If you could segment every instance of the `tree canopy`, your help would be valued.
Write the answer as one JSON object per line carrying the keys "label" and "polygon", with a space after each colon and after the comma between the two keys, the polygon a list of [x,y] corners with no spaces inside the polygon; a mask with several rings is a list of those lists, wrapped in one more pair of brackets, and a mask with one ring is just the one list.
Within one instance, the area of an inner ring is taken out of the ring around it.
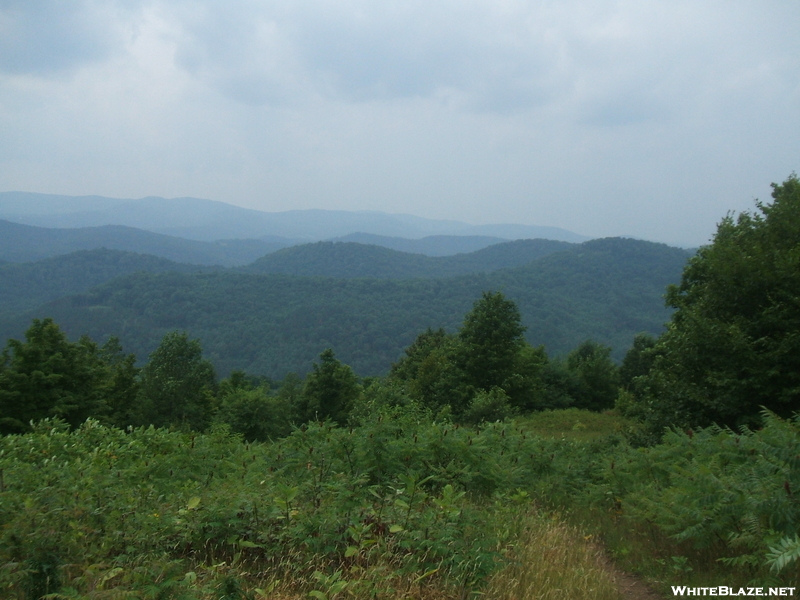
{"label": "tree canopy", "polygon": [[655,426],[673,425],[696,426],[714,423],[733,426],[757,422],[763,406],[781,416],[788,416],[800,407],[800,182],[794,173],[782,184],[773,184],[772,204],[756,202],[757,212],[726,216],[720,223],[711,244],[701,249],[685,268],[680,284],[668,287],[667,304],[675,309],[669,326],[652,350],[653,367],[647,376],[633,379],[639,398],[639,408]]}
{"label": "tree canopy", "polygon": [[173,331],[166,334],[158,348],[150,355],[148,363],[142,368],[139,395],[139,399],[145,422],[158,426],[175,426],[201,430],[207,425],[211,417],[215,377],[214,369],[210,362],[202,357],[202,350],[199,340],[191,339],[185,332]]}
{"label": "tree canopy", "polygon": [[0,433],[20,433],[28,430],[30,422],[49,417],[58,417],[75,426],[90,416],[103,417],[108,413],[107,393],[113,385],[113,374],[101,355],[100,348],[86,336],[72,344],[52,319],[36,319],[25,333],[25,341],[10,339],[0,358]]}

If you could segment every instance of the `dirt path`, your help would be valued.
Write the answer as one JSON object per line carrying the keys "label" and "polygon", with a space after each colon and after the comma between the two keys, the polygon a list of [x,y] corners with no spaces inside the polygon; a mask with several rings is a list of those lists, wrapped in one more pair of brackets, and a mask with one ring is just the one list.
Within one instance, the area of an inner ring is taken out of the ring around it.
{"label": "dirt path", "polygon": [[608,557],[604,558],[605,567],[612,576],[624,600],[665,600],[665,597],[656,593],[648,587],[639,579],[634,576],[619,569]]}

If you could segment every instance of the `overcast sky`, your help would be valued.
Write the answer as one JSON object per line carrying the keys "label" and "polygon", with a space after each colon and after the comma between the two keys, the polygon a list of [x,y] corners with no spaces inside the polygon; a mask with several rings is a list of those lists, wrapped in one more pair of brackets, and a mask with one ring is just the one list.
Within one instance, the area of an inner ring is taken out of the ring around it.
{"label": "overcast sky", "polygon": [[800,165],[800,1],[612,0],[274,0],[0,0],[0,190],[130,198],[196,196],[269,211],[309,208],[386,211],[481,224],[502,222],[558,226],[593,237],[627,235],[682,245],[705,244],[727,211],[752,210],[754,198],[769,199],[769,182],[781,182]]}

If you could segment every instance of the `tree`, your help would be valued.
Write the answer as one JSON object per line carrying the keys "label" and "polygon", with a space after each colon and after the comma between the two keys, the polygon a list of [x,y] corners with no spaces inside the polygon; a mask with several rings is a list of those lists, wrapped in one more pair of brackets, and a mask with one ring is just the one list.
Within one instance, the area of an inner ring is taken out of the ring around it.
{"label": "tree", "polygon": [[289,434],[291,430],[290,416],[292,407],[282,397],[270,395],[268,386],[252,387],[244,387],[229,387],[221,396],[218,410],[214,417],[214,422],[227,424],[233,433],[241,434],[248,441],[265,441],[282,437]]}
{"label": "tree", "polygon": [[631,347],[626,354],[619,369],[619,380],[621,387],[628,389],[631,385],[634,378],[645,376],[648,374],[654,363],[656,354],[653,350],[656,344],[656,339],[652,336],[646,333],[640,333],[635,336]]}
{"label": "tree", "polygon": [[566,365],[569,371],[574,375],[577,386],[573,393],[574,407],[597,411],[613,407],[618,391],[618,383],[617,367],[610,358],[611,348],[589,340],[584,342],[567,356]]}
{"label": "tree", "polygon": [[72,344],[54,321],[49,319],[35,319],[25,334],[25,341],[9,340],[0,360],[0,433],[20,433],[29,430],[29,422],[49,417],[59,417],[74,427],[91,417],[104,418],[109,410],[106,398],[110,377],[109,370],[101,357],[97,345],[85,336]]}
{"label": "tree", "polygon": [[478,389],[489,390],[494,387],[503,387],[514,372],[517,357],[525,344],[523,334],[525,329],[522,325],[519,311],[515,303],[506,299],[502,293],[484,292],[481,298],[474,304],[472,309],[465,317],[464,322],[458,334],[460,344],[459,355],[459,363],[466,375],[468,383]]}
{"label": "tree", "polygon": [[341,425],[345,424],[350,410],[360,391],[358,379],[350,367],[340,362],[336,357],[332,349],[327,349],[321,353],[319,364],[313,364],[313,370],[306,378],[301,400],[303,405],[302,410],[307,420],[323,420],[330,419]]}
{"label": "tree", "polygon": [[135,354],[124,354],[118,338],[113,336],[100,348],[100,357],[107,366],[109,374],[109,380],[106,395],[108,410],[108,422],[113,425],[122,428],[132,425],[139,425],[142,421],[139,404],[136,400],[138,393],[138,379],[139,369],[135,366],[136,360]]}
{"label": "tree", "polygon": [[701,426],[713,423],[732,426],[758,422],[762,406],[782,416],[788,416],[800,407],[800,234],[800,182],[794,173],[781,185],[773,184],[772,204],[756,203],[758,213],[741,213],[735,220],[730,214],[722,220],[710,245],[702,248],[685,268],[680,284],[667,289],[667,304],[675,309],[671,321],[655,347],[656,356],[650,374],[637,380],[640,391],[637,401],[644,406],[653,427],[672,425]]}
{"label": "tree", "polygon": [[148,363],[141,370],[139,398],[146,423],[161,427],[177,427],[195,430],[202,430],[208,425],[212,413],[215,382],[215,375],[213,367],[210,362],[202,358],[202,347],[198,340],[190,340],[186,332],[173,331],[166,334],[157,349],[150,355]]}

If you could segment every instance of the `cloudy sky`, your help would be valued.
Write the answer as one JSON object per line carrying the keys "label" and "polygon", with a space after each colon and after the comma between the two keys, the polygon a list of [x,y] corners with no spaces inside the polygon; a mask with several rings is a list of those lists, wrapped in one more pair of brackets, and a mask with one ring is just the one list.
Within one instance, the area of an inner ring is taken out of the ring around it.
{"label": "cloudy sky", "polygon": [[74,195],[97,194],[123,198],[196,196],[269,211],[309,208],[382,211],[461,220],[476,224],[505,222],[557,226],[590,236],[629,235],[686,246],[705,243],[726,211],[752,210],[754,198],[769,199],[769,185],[800,169],[800,1],[716,0],[427,0],[0,0],[0,191],[30,191]]}

